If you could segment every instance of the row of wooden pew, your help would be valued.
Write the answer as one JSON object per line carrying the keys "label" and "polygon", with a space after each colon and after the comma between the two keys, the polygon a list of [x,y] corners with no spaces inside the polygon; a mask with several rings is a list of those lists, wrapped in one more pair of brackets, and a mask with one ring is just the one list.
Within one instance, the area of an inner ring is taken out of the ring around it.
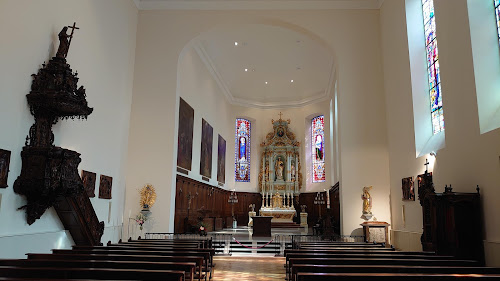
{"label": "row of wooden pew", "polygon": [[439,256],[429,252],[411,252],[397,251],[393,248],[386,248],[379,244],[323,241],[321,242],[305,242],[297,243],[294,248],[285,250],[287,277],[288,281],[350,280],[360,280],[369,277],[367,280],[459,280],[483,278],[490,280],[500,280],[500,268],[484,267],[479,261],[458,259],[451,256]]}
{"label": "row of wooden pew", "polygon": [[8,259],[0,260],[0,280],[170,280],[181,281],[208,280],[212,278],[214,269],[213,258],[215,251],[211,246],[210,240],[159,239],[155,240],[131,240],[127,242],[114,244],[108,242],[107,246],[73,246],[73,249],[66,249],[52,250],[53,254],[43,254],[27,253],[27,259]]}

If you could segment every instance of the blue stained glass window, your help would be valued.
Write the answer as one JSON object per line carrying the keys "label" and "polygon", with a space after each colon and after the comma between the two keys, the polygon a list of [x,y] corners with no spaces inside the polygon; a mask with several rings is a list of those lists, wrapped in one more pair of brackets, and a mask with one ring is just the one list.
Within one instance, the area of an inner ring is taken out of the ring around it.
{"label": "blue stained glass window", "polygon": [[235,180],[238,182],[250,182],[250,137],[251,125],[250,121],[242,118],[237,118],[236,121],[235,146]]}
{"label": "blue stained glass window", "polygon": [[498,0],[494,0],[494,4],[496,17],[497,31],[499,39],[499,45],[500,43],[500,1]]}
{"label": "blue stained glass window", "polygon": [[324,116],[322,115],[316,117],[312,119],[312,138],[311,147],[312,147],[313,181],[314,183],[319,182],[325,182],[325,162],[324,158],[325,154],[324,147]]}
{"label": "blue stained glass window", "polygon": [[[422,0],[422,6],[424,22],[424,27],[426,47],[428,77],[430,101],[432,126],[434,135],[444,130],[444,121],[442,97],[439,63],[437,38],[436,33],[436,27],[433,0]],[[497,23],[499,15],[497,11]],[[498,4],[498,0],[494,1]]]}

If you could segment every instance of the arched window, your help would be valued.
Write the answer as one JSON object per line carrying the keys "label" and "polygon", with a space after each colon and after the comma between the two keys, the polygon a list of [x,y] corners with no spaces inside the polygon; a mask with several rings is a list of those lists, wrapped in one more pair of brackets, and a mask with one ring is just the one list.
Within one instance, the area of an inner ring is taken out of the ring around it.
{"label": "arched window", "polygon": [[238,182],[250,182],[250,142],[251,122],[248,120],[240,118],[236,118],[235,149],[235,180]]}
{"label": "arched window", "polygon": [[444,130],[444,122],[443,107],[441,86],[438,53],[438,49],[436,33],[436,26],[433,0],[422,0],[422,5],[424,24],[424,32],[426,41],[427,65],[429,90],[431,109],[431,116],[433,131],[434,135]]}
{"label": "arched window", "polygon": [[311,123],[312,131],[312,138],[311,142],[312,154],[312,160],[313,182],[325,182],[325,164],[324,137],[324,116],[322,115],[316,117],[312,119],[312,125]]}
{"label": "arched window", "polygon": [[499,45],[500,43],[500,0],[494,0],[495,12],[496,15],[497,31],[499,39]]}

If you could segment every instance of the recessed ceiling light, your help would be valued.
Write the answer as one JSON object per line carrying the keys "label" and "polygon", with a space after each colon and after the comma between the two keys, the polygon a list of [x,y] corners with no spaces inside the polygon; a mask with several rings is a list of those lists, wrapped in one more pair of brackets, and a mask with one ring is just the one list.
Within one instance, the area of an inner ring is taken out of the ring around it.
{"label": "recessed ceiling light", "polygon": [[252,72],[255,72],[255,69],[252,69]]}
{"label": "recessed ceiling light", "polygon": [[237,46],[238,46],[238,42],[234,42],[234,45]]}
{"label": "recessed ceiling light", "polygon": [[266,80],[265,84],[267,85],[268,83]]}
{"label": "recessed ceiling light", "polygon": [[246,68],[243,70],[246,72],[249,70]]}
{"label": "recessed ceiling light", "polygon": [[289,81],[292,83],[295,81],[293,79]]}

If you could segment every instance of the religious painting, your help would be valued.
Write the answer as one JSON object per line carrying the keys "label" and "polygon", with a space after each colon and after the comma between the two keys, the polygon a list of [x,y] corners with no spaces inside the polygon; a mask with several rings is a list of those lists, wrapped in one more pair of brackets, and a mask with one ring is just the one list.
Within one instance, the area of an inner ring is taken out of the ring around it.
{"label": "religious painting", "polygon": [[312,150],[313,178],[313,183],[321,182],[325,182],[326,178],[325,171],[325,161],[324,157],[325,153],[324,148],[324,115],[313,118],[311,124],[312,130],[311,137],[312,135],[311,146]]}
{"label": "religious painting", "polygon": [[177,166],[187,170],[191,170],[192,160],[193,131],[194,117],[194,109],[186,102],[180,97],[179,114],[178,141]]}
{"label": "religious painting", "polygon": [[112,181],[112,177],[103,175],[100,176],[99,194],[99,198],[106,199],[111,199]]}
{"label": "religious painting", "polygon": [[434,192],[432,176],[432,172],[427,174],[427,177],[425,177],[425,174],[418,175],[417,178],[417,184],[418,188],[419,200],[422,200],[425,196],[423,195],[429,191]]}
{"label": "religious painting", "polygon": [[217,181],[221,183],[225,183],[225,167],[226,147],[226,142],[224,138],[222,136],[218,135],[218,152],[217,177]]}
{"label": "religious painting", "polygon": [[96,173],[91,172],[83,170],[82,171],[82,176],[81,176],[83,183],[85,192],[87,195],[87,196],[92,198],[95,197],[95,189],[96,177]]}
{"label": "religious painting", "polygon": [[241,118],[237,118],[236,121],[235,146],[235,181],[240,182],[250,182],[250,140],[251,124],[249,120]]}
{"label": "religious painting", "polygon": [[211,125],[204,119],[202,119],[202,131],[201,146],[200,169],[200,174],[208,178],[211,178],[212,166],[212,157],[213,135],[213,129]]}
{"label": "religious painting", "polygon": [[7,180],[8,180],[8,176],[10,163],[10,158],[11,152],[6,150],[0,149],[0,188],[4,188],[8,187]]}
{"label": "religious painting", "polygon": [[413,177],[402,178],[402,193],[403,195],[402,200],[407,201],[415,201],[415,197],[414,186]]}

